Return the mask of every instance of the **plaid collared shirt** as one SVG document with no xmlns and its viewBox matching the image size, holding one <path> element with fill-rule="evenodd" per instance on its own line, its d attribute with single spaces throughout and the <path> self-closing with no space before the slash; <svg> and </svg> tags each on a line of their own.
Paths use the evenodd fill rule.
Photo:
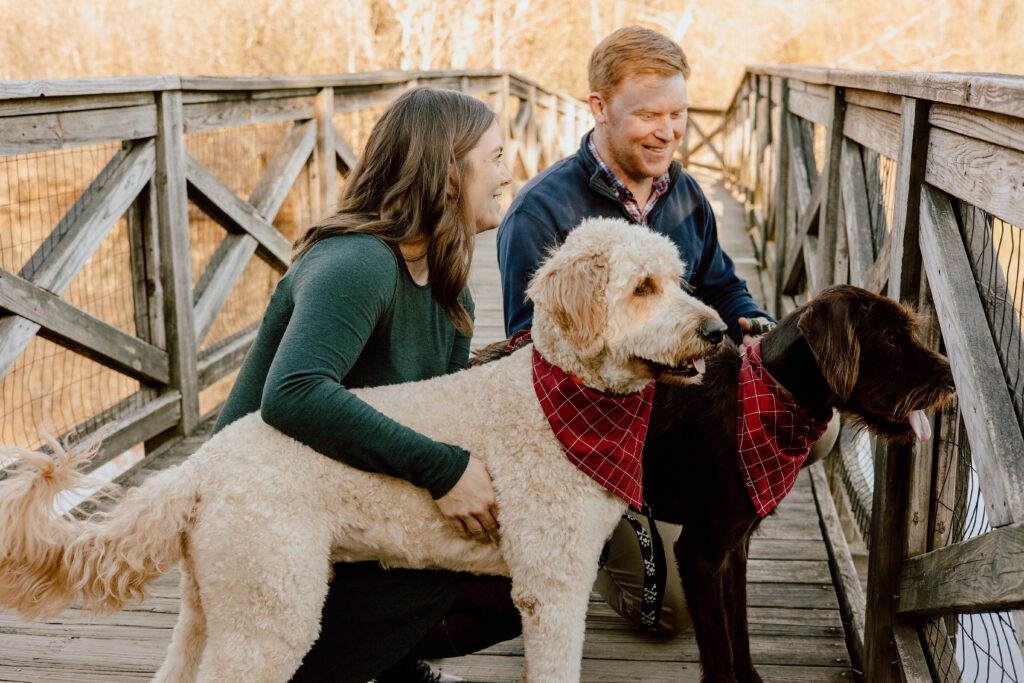
<svg viewBox="0 0 1024 683">
<path fill-rule="evenodd" d="M 622 202 L 630 215 L 638 224 L 648 227 L 647 218 L 660 197 L 665 194 L 668 189 L 670 176 L 667 172 L 654 179 L 650 195 L 645 205 L 642 209 L 632 192 L 614 173 L 601 157 L 593 141 L 593 133 L 587 137 L 588 150 L 594 158 L 603 177 Z"/>
</svg>

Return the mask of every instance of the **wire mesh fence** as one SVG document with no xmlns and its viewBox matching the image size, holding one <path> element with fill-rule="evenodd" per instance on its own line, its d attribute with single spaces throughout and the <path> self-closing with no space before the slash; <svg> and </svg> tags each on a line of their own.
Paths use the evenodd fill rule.
<svg viewBox="0 0 1024 683">
<path fill-rule="evenodd" d="M 143 401 L 139 382 L 38 336 L 31 340 L 0 380 L 0 441 L 36 448 L 43 444 L 42 431 L 64 436 L 73 431 L 84 437 L 100 425 L 132 411 Z M 121 148 L 120 142 L 55 151 L 0 157 L 0 267 L 31 281 L 85 209 L 86 202 L 80 199 Z M 129 334 L 137 333 L 127 220 L 120 218 L 77 275 L 60 294 L 62 300 Z"/>
<path fill-rule="evenodd" d="M 922 634 L 932 654 L 933 675 L 939 681 L 1001 682 L 1016 683 L 1024 679 L 1024 673 L 1018 631 L 1021 626 L 1008 611 L 976 614 L 960 614 L 928 619 L 923 623 Z M 984 534 L 992 530 L 987 518 L 983 495 L 973 461 L 966 429 L 958 408 L 945 411 L 955 428 L 945 430 L 937 440 L 936 495 L 934 499 L 933 547 L 943 547 Z"/>
</svg>

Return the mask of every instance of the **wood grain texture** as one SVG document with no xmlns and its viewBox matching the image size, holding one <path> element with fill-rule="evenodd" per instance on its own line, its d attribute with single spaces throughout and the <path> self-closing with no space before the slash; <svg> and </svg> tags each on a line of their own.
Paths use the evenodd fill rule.
<svg viewBox="0 0 1024 683">
<path fill-rule="evenodd" d="M 908 624 L 899 624 L 894 629 L 894 640 L 900 661 L 902 682 L 907 683 L 929 683 L 933 680 L 924 654 L 916 628 Z"/>
<path fill-rule="evenodd" d="M 314 221 L 336 212 L 337 200 L 336 194 L 337 186 L 335 169 L 336 167 L 336 144 L 335 144 L 333 119 L 334 89 L 327 86 L 316 97 L 315 117 L 316 121 L 316 134 L 315 163 L 311 168 L 315 169 L 317 180 L 316 185 L 319 210 L 314 212 Z"/>
<path fill-rule="evenodd" d="M 845 136 L 889 158 L 896 158 L 899 147 L 900 119 L 899 115 L 850 103 L 847 108 L 844 132 Z"/>
<path fill-rule="evenodd" d="M 268 257 L 268 263 L 283 273 L 291 263 L 291 246 L 287 239 L 250 203 L 240 198 L 207 168 L 186 151 L 186 165 L 190 199 L 220 225 L 235 233 L 248 234 Z"/>
<path fill-rule="evenodd" d="M 238 332 L 219 342 L 210 348 L 199 353 L 197 364 L 200 389 L 204 389 L 212 385 L 217 381 L 239 367 L 255 338 L 258 330 L 258 325 L 253 325 Z"/>
<path fill-rule="evenodd" d="M 313 96 L 288 96 L 269 99 L 251 97 L 243 100 L 234 98 L 185 104 L 183 113 L 185 134 L 252 124 L 314 118 L 315 101 Z"/>
<path fill-rule="evenodd" d="M 821 205 L 818 229 L 818 257 L 816 269 L 817 285 L 814 291 L 824 286 L 835 282 L 837 231 L 846 227 L 840 225 L 840 216 L 842 211 L 841 164 L 845 115 L 845 104 L 843 88 L 828 88 L 825 149 L 825 158 L 819 183 L 823 185 L 821 197 Z"/>
<path fill-rule="evenodd" d="M 901 98 L 896 96 L 881 92 L 848 87 L 846 91 L 846 98 L 848 103 L 879 110 L 890 112 L 898 115 L 901 110 Z"/>
<path fill-rule="evenodd" d="M 864 288 L 875 261 L 871 241 L 871 221 L 865 177 L 859 147 L 847 138 L 844 142 L 842 157 L 841 183 L 844 206 L 844 223 L 849 259 L 850 283 Z"/>
<path fill-rule="evenodd" d="M 976 287 L 963 285 L 974 281 L 954 214 L 947 197 L 926 185 L 923 190 L 921 246 L 946 347 L 950 359 L 975 466 L 978 472 L 990 524 L 997 527 L 1024 519 L 1024 464 L 1020 457 L 1024 446 L 993 340 Z"/>
<path fill-rule="evenodd" d="M 152 104 L 112 109 L 101 109 L 4 117 L 0 137 L 0 156 L 30 153 L 117 141 L 152 137 L 156 131 L 156 107 Z"/>
<path fill-rule="evenodd" d="M 170 371 L 169 388 L 181 395 L 181 421 L 174 429 L 180 437 L 189 435 L 199 424 L 198 382 L 196 368 L 197 347 L 195 340 L 191 287 L 192 283 L 187 198 L 187 172 L 183 130 L 181 92 L 168 90 L 158 96 L 158 133 L 156 141 L 156 169 L 152 183 L 156 199 L 159 228 L 160 277 L 164 294 L 164 316 L 166 340 Z"/>
<path fill-rule="evenodd" d="M 876 444 L 874 457 L 874 480 L 870 527 L 870 547 L 866 601 L 870 608 L 866 613 L 865 632 L 865 679 L 874 683 L 896 683 L 901 680 L 902 665 L 895 641 L 894 628 L 902 623 L 897 614 L 897 591 L 903 556 L 907 495 L 907 482 L 910 476 L 910 461 L 907 446 Z"/>
<path fill-rule="evenodd" d="M 1018 522 L 953 545 L 947 546 L 906 560 L 900 581 L 899 600 L 899 611 L 904 614 L 937 614 L 1005 611 L 1014 608 L 1024 607 L 1024 564 L 1019 560 L 1024 554 L 1024 522 Z"/>
<path fill-rule="evenodd" d="M 314 149 L 316 144 L 316 122 L 311 120 L 296 125 L 279 145 L 249 198 L 249 203 L 255 208 L 256 212 L 268 222 L 272 222 Z"/>
<path fill-rule="evenodd" d="M 932 126 L 1018 151 L 1024 153 L 1024 119 L 1003 115 L 976 111 L 948 105 L 937 104 L 932 107 L 929 117 L 929 122 Z"/>
<path fill-rule="evenodd" d="M 828 125 L 830 114 L 829 102 L 827 98 L 817 95 L 791 89 L 789 96 L 789 108 L 792 113 L 812 122 L 822 125 Z"/>
<path fill-rule="evenodd" d="M 911 98 L 904 98 L 902 105 L 899 150 L 896 158 L 897 164 L 894 205 L 890 239 L 890 266 L 888 296 L 896 301 L 915 302 L 918 291 L 921 268 L 921 257 L 917 247 L 920 218 L 920 189 L 926 173 L 928 129 L 927 121 L 928 103 Z"/>
<path fill-rule="evenodd" d="M 864 633 L 866 618 L 866 599 L 862 589 L 860 579 L 849 548 L 822 463 L 818 462 L 808 468 L 807 476 L 811 482 L 822 532 L 835 580 L 835 586 L 846 630 L 853 668 L 862 670 L 864 659 Z"/>
<path fill-rule="evenodd" d="M 925 177 L 927 182 L 1016 226 L 1024 226 L 1024 152 L 1019 151 L 933 127 L 928 142 L 928 163 Z"/>
<path fill-rule="evenodd" d="M 106 94 L 137 93 L 180 88 L 181 79 L 177 76 L 143 76 L 133 77 L 78 79 L 0 81 L 0 100 L 11 100 L 46 97 L 63 97 Z"/>
<path fill-rule="evenodd" d="M 794 66 L 752 65 L 747 67 L 750 73 L 784 76 L 811 84 L 832 85 L 923 99 L 1020 117 L 1024 116 L 1024 80 L 1013 75 L 860 71 Z"/>
<path fill-rule="evenodd" d="M 0 311 L 20 316 L 39 326 L 39 335 L 83 355 L 105 366 L 140 380 L 166 384 L 169 378 L 167 353 L 63 301 L 57 296 L 11 273 L 0 269 Z"/>
</svg>

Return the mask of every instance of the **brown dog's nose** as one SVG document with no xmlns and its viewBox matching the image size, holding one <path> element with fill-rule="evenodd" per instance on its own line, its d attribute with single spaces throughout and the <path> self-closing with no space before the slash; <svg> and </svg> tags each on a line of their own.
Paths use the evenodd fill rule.
<svg viewBox="0 0 1024 683">
<path fill-rule="evenodd" d="M 699 329 L 699 333 L 701 337 L 710 343 L 716 345 L 723 341 L 725 332 L 728 330 L 727 325 L 718 318 L 709 318 L 704 321 Z"/>
</svg>

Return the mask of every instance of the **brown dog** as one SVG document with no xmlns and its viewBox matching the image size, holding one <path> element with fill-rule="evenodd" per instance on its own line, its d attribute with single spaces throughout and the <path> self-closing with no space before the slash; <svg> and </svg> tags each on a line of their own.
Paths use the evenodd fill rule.
<svg viewBox="0 0 1024 683">
<path fill-rule="evenodd" d="M 750 538 L 762 520 L 746 484 L 738 455 L 738 394 L 743 358 L 732 343 L 706 361 L 706 370 L 701 383 L 658 383 L 644 453 L 644 497 L 657 519 L 684 525 L 674 548 L 701 655 L 704 681 L 761 682 L 751 660 L 746 611 L 746 565 Z M 826 422 L 835 410 L 879 437 L 896 443 L 930 436 L 922 411 L 935 408 L 953 395 L 954 387 L 948 359 L 924 347 L 915 334 L 919 321 L 913 310 L 858 287 L 834 285 L 787 316 L 760 341 L 762 367 L 795 403 L 809 422 Z M 504 342 L 482 350 L 473 363 L 485 362 L 503 355 Z"/>
<path fill-rule="evenodd" d="M 700 650 L 704 681 L 762 681 L 751 663 L 746 610 L 746 565 L 750 537 L 762 522 L 741 471 L 737 455 L 738 391 L 742 358 L 733 346 L 708 359 L 703 383 L 692 385 L 658 385 L 644 455 L 644 496 L 658 519 L 683 524 L 683 532 L 674 547 Z M 931 435 L 922 411 L 937 407 L 952 395 L 954 387 L 948 359 L 924 347 L 916 337 L 917 316 L 902 305 L 857 287 L 841 285 L 827 288 L 820 295 L 788 315 L 760 341 L 763 367 L 810 419 L 829 420 L 833 409 L 881 438 L 898 443 Z"/>
</svg>

